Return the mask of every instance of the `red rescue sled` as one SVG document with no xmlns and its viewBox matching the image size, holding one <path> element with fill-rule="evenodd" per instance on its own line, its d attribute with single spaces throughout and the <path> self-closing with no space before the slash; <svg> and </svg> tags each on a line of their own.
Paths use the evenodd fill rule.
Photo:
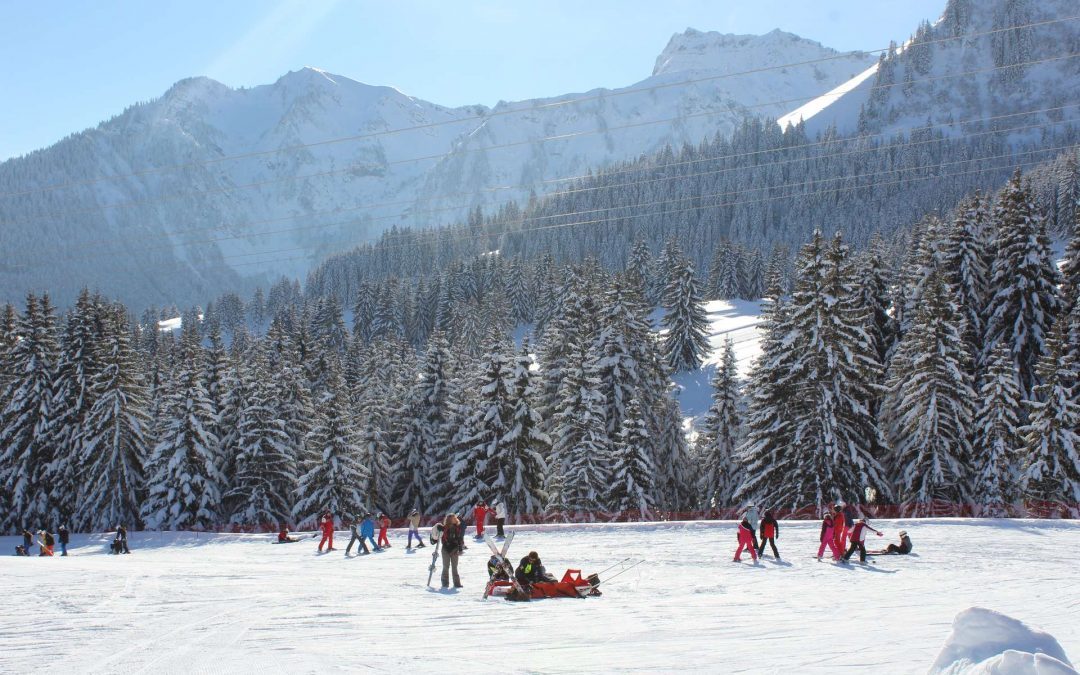
<svg viewBox="0 0 1080 675">
<path fill-rule="evenodd" d="M 560 581 L 542 581 L 532 584 L 530 592 L 530 599 L 538 599 L 563 597 L 582 598 L 602 595 L 597 587 L 600 582 L 599 578 L 596 574 L 583 578 L 580 569 L 568 569 Z M 508 580 L 498 580 L 492 582 L 491 595 L 509 595 L 514 585 Z"/>
</svg>

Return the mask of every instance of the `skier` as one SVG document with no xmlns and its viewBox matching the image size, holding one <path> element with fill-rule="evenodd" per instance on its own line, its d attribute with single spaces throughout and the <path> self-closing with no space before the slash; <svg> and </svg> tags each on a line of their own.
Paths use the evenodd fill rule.
<svg viewBox="0 0 1080 675">
<path fill-rule="evenodd" d="M 391 524 L 390 518 L 381 512 L 378 517 L 379 527 L 379 531 L 378 546 L 385 548 L 389 548 L 390 546 L 387 535 L 387 531 Z"/>
<path fill-rule="evenodd" d="M 30 531 L 25 528 L 23 528 L 21 533 L 23 538 L 23 547 L 28 556 L 33 543 L 33 536 Z"/>
<path fill-rule="evenodd" d="M 751 535 L 753 544 L 755 551 L 758 547 L 758 543 L 756 534 L 759 528 L 759 522 L 760 518 L 758 509 L 753 503 L 749 503 L 746 508 L 744 515 L 751 528 Z"/>
<path fill-rule="evenodd" d="M 757 551 L 760 558 L 763 554 L 766 543 L 769 543 L 776 560 L 780 559 L 775 540 L 778 536 L 779 532 L 779 528 L 778 523 L 771 510 L 766 510 L 760 528 L 761 538 L 759 547 Z"/>
<path fill-rule="evenodd" d="M 507 516 L 507 509 L 504 501 L 500 499 L 494 503 L 495 523 L 496 521 L 497 532 L 496 536 L 501 539 L 505 537 L 504 527 Z"/>
<path fill-rule="evenodd" d="M 827 509 L 823 517 L 820 538 L 820 544 L 817 557 L 820 561 L 827 545 L 830 550 L 834 560 L 839 560 L 840 553 L 836 546 L 834 538 L 834 515 Z"/>
<path fill-rule="evenodd" d="M 847 526 L 843 511 L 844 502 L 838 502 L 834 505 L 833 522 L 833 537 L 834 547 L 841 555 L 846 551 L 847 533 Z"/>
<path fill-rule="evenodd" d="M 464 541 L 462 535 L 461 520 L 454 514 L 448 514 L 444 522 L 441 537 L 441 545 L 443 557 L 443 562 L 441 580 L 443 589 L 448 589 L 452 570 L 454 588 L 462 588 L 458 570 L 458 559 L 464 547 Z"/>
<path fill-rule="evenodd" d="M 70 534 L 66 526 L 62 524 L 59 528 L 58 533 L 58 537 L 61 548 L 61 557 L 65 557 L 68 555 L 67 550 L 67 546 L 70 540 Z"/>
<path fill-rule="evenodd" d="M 748 517 L 744 517 L 739 525 L 738 532 L 738 547 L 733 562 L 740 562 L 742 553 L 744 549 L 748 549 L 755 564 L 757 563 L 757 554 L 753 534 L 753 530 Z"/>
<path fill-rule="evenodd" d="M 857 549 L 860 554 L 860 562 L 865 562 L 866 556 L 865 541 L 867 530 L 875 532 L 879 537 L 883 536 L 881 532 L 871 527 L 867 519 L 863 518 L 857 521 L 850 535 L 850 547 L 843 557 L 843 561 L 847 562 Z"/>
<path fill-rule="evenodd" d="M 298 538 L 289 536 L 289 532 L 288 528 L 286 524 L 282 524 L 277 537 L 277 543 L 294 543 L 300 540 Z"/>
<path fill-rule="evenodd" d="M 418 548 L 426 547 L 420 535 L 418 530 L 421 519 L 421 515 L 417 509 L 413 509 L 408 516 L 408 537 L 407 550 L 412 550 L 412 545 L 411 543 L 414 535 L 418 542 Z"/>
<path fill-rule="evenodd" d="M 849 503 L 844 503 L 843 508 L 844 524 L 845 528 L 844 533 L 845 538 L 841 547 L 840 550 L 844 550 L 847 546 L 849 537 L 855 524 L 856 514 L 854 506 Z"/>
<path fill-rule="evenodd" d="M 355 543 L 359 543 L 358 549 L 360 554 L 365 554 L 370 553 L 361 535 L 359 530 L 362 517 L 356 514 L 352 519 L 350 525 L 350 530 L 351 536 L 345 552 L 345 556 L 349 556 L 351 552 L 351 548 Z"/>
<path fill-rule="evenodd" d="M 384 549 L 375 542 L 375 523 L 371 513 L 366 513 L 363 517 L 360 529 L 360 535 L 362 542 L 366 541 L 370 541 L 372 548 L 375 552 L 379 552 Z M 367 551 L 365 546 L 365 553 Z"/>
<path fill-rule="evenodd" d="M 54 552 L 55 540 L 52 534 L 46 531 L 42 530 L 39 533 L 39 541 L 40 551 L 39 556 L 45 556 L 52 557 Z"/>
<path fill-rule="evenodd" d="M 477 539 L 482 539 L 486 517 L 490 511 L 485 502 L 481 500 L 474 509 L 474 514 Z"/>
<path fill-rule="evenodd" d="M 334 551 L 333 543 L 334 527 L 334 522 L 333 515 L 328 511 L 323 514 L 320 525 L 322 533 L 322 538 L 318 547 L 319 554 L 321 553 L 324 545 L 327 545 L 327 552 Z"/>
<path fill-rule="evenodd" d="M 900 544 L 889 544 L 886 549 L 868 553 L 871 555 L 889 555 L 896 554 L 905 555 L 910 553 L 912 549 L 912 542 L 906 531 L 902 530 L 899 532 Z"/>
<path fill-rule="evenodd" d="M 126 554 L 130 554 L 130 550 L 128 546 L 128 533 L 126 527 L 122 524 L 117 526 L 115 539 L 114 540 L 114 552 L 118 554 L 122 553 Z"/>
</svg>

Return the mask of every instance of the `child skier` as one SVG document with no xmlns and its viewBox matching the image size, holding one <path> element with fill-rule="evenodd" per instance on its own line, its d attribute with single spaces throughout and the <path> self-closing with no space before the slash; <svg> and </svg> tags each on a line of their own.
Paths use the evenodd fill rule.
<svg viewBox="0 0 1080 675">
<path fill-rule="evenodd" d="M 769 544 L 776 560 L 780 559 L 775 540 L 778 536 L 779 530 L 778 523 L 771 510 L 766 510 L 760 528 L 761 538 L 758 550 L 758 555 L 762 557 L 767 542 Z"/>
<path fill-rule="evenodd" d="M 886 549 L 870 552 L 869 555 L 890 555 L 894 554 L 905 555 L 910 553 L 912 549 L 912 542 L 906 531 L 902 530 L 899 532 L 900 544 L 889 544 Z"/>
<path fill-rule="evenodd" d="M 833 537 L 834 547 L 841 556 L 846 549 L 847 535 L 847 527 L 843 511 L 844 502 L 838 502 L 834 505 L 833 522 Z"/>
<path fill-rule="evenodd" d="M 33 543 L 33 536 L 30 531 L 24 528 L 21 533 L 23 538 L 23 547 L 28 556 Z"/>
<path fill-rule="evenodd" d="M 474 515 L 476 531 L 476 539 L 483 539 L 484 528 L 487 515 L 490 511 L 485 502 L 482 499 L 476 506 L 474 510 Z"/>
<path fill-rule="evenodd" d="M 757 553 L 754 544 L 753 530 L 747 517 L 744 517 L 739 525 L 738 532 L 738 547 L 733 562 L 740 562 L 742 553 L 744 549 L 748 549 L 755 564 L 757 563 Z"/>
<path fill-rule="evenodd" d="M 874 531 L 880 538 L 883 534 L 870 526 L 868 520 L 863 518 L 856 523 L 850 535 L 850 547 L 843 557 L 846 563 L 857 549 L 860 554 L 860 562 L 865 562 L 866 558 L 865 540 L 867 531 Z"/>
<path fill-rule="evenodd" d="M 816 557 L 820 560 L 827 546 L 830 550 L 834 560 L 839 560 L 840 553 L 836 546 L 834 536 L 834 516 L 827 509 L 823 517 L 820 538 L 820 546 Z"/>
<path fill-rule="evenodd" d="M 375 523 L 373 518 L 369 512 L 363 516 L 360 528 L 360 535 L 362 542 L 366 541 L 370 541 L 373 550 L 376 552 L 383 551 L 382 547 L 377 544 L 374 537 L 375 531 Z"/>
<path fill-rule="evenodd" d="M 368 554 L 370 552 L 365 543 L 359 530 L 363 518 L 359 515 L 354 515 L 350 524 L 350 530 L 351 536 L 345 552 L 346 557 L 350 555 L 351 549 L 354 543 L 358 543 L 358 550 L 360 554 Z"/>
<path fill-rule="evenodd" d="M 62 524 L 58 531 L 59 541 L 61 548 L 61 557 L 65 557 L 68 555 L 67 550 L 67 546 L 70 540 L 70 534 L 66 526 Z"/>
<path fill-rule="evenodd" d="M 287 525 L 282 524 L 277 537 L 277 543 L 294 543 L 300 540 L 295 537 L 290 537 L 289 532 Z"/>
<path fill-rule="evenodd" d="M 420 535 L 418 530 L 421 519 L 421 515 L 417 509 L 413 509 L 408 516 L 408 537 L 407 550 L 411 550 L 413 537 L 415 537 L 418 542 L 418 548 L 425 547 L 425 545 Z"/>
<path fill-rule="evenodd" d="M 321 554 L 324 544 L 327 545 L 327 552 L 336 550 L 333 546 L 334 524 L 333 516 L 329 511 L 324 514 L 320 525 L 322 532 L 322 538 L 319 545 L 318 550 Z"/>
<path fill-rule="evenodd" d="M 758 543 L 756 534 L 758 530 L 760 517 L 757 507 L 752 503 L 747 505 L 744 515 L 750 526 L 753 544 L 755 551 L 758 547 Z"/>
<path fill-rule="evenodd" d="M 53 557 L 55 541 L 52 534 L 43 530 L 39 532 L 39 539 L 40 551 L 39 556 Z"/>
<path fill-rule="evenodd" d="M 378 545 L 383 548 L 389 548 L 390 546 L 387 535 L 388 529 L 391 524 L 390 518 L 381 512 L 378 517 L 379 530 Z"/>
</svg>

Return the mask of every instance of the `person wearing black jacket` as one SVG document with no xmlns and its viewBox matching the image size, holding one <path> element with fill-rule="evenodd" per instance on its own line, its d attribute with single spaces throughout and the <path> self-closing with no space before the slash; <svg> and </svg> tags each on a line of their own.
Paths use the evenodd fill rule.
<svg viewBox="0 0 1080 675">
<path fill-rule="evenodd" d="M 464 548 L 463 525 L 458 517 L 454 514 L 449 514 L 444 521 L 441 542 L 443 561 L 441 580 L 443 589 L 449 588 L 451 569 L 454 584 L 454 588 L 462 588 L 458 570 L 458 559 Z"/>
<path fill-rule="evenodd" d="M 541 580 L 542 565 L 537 551 L 532 551 L 521 559 L 515 571 L 515 576 L 520 585 L 527 590 L 534 583 Z"/>
<path fill-rule="evenodd" d="M 32 545 L 33 541 L 33 536 L 31 532 L 24 527 L 22 531 L 23 543 L 23 547 L 27 554 L 28 555 Z"/>
<path fill-rule="evenodd" d="M 65 525 L 60 525 L 58 532 L 61 549 L 61 557 L 64 557 L 68 555 L 67 550 L 67 546 L 70 540 L 70 534 Z"/>
<path fill-rule="evenodd" d="M 130 550 L 128 546 L 128 534 L 125 526 L 119 525 L 117 528 L 116 535 L 113 546 L 114 552 L 118 554 L 120 553 L 129 554 Z"/>
</svg>

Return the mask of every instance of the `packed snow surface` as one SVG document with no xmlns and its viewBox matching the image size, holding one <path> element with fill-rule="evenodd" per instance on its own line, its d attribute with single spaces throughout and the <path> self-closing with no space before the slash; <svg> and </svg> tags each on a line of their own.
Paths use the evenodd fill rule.
<svg viewBox="0 0 1080 675">
<path fill-rule="evenodd" d="M 908 530 L 914 542 L 914 555 L 877 558 L 876 564 L 843 566 L 813 559 L 818 540 L 818 523 L 781 523 L 779 543 L 784 562 L 732 563 L 736 528 L 730 522 L 521 527 L 509 552 L 515 562 L 531 549 L 539 552 L 547 568 L 560 575 L 568 566 L 592 573 L 630 556 L 647 562 L 611 582 L 601 598 L 544 600 L 525 604 L 481 599 L 488 549 L 472 540 L 460 563 L 464 588 L 455 594 L 432 591 L 425 586 L 431 548 L 406 554 L 404 532 L 394 531 L 388 552 L 353 558 L 344 556 L 345 533 L 338 532 L 335 552 L 317 556 L 315 540 L 271 546 L 272 535 L 131 534 L 132 555 L 106 555 L 108 535 L 76 536 L 70 558 L 0 558 L 6 610 L 0 614 L 0 672 L 31 672 L 50 662 L 73 672 L 312 672 L 371 670 L 378 672 L 597 672 L 648 671 L 831 673 L 839 672 L 926 673 L 945 643 L 957 614 L 973 606 L 991 608 L 1054 635 L 1066 653 L 1080 653 L 1080 591 L 1072 555 L 1080 535 L 1078 521 L 935 520 L 874 522 L 887 536 L 870 542 L 873 546 L 895 540 L 900 527 Z M 13 552 L 17 538 L 4 537 L 0 546 Z M 1007 632 L 1008 624 L 998 623 L 989 638 Z M 1025 641 L 1019 650 L 1050 643 Z"/>
</svg>

